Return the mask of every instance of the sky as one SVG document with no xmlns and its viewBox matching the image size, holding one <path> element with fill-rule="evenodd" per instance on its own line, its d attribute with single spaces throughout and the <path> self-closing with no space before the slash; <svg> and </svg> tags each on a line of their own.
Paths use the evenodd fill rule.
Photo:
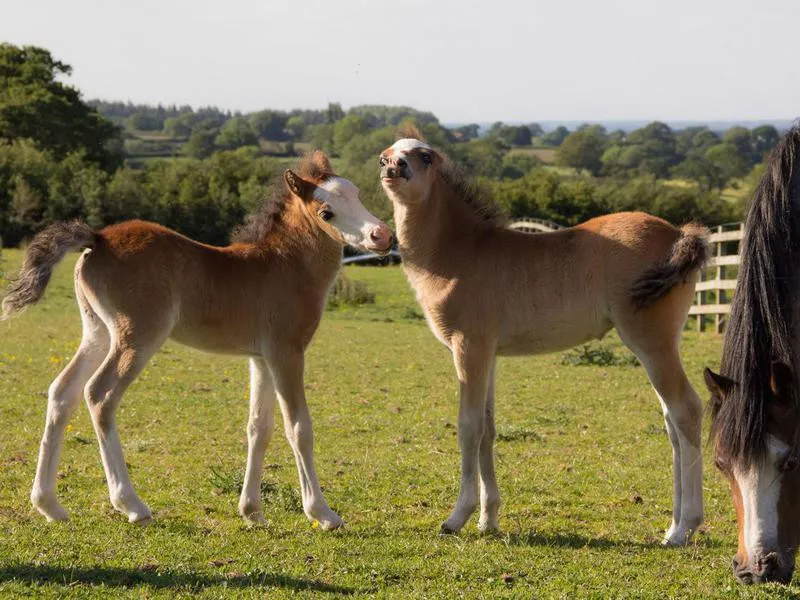
<svg viewBox="0 0 800 600">
<path fill-rule="evenodd" d="M 800 115 L 800 3 L 796 0 L 582 0 L 492 0 L 485 2 L 442 0 L 278 0 L 268 1 L 138 0 L 134 2 L 75 0 L 3 0 L 0 10 L 0 41 L 45 47 L 74 70 L 67 81 L 81 90 L 84 97 L 150 103 L 208 105 L 246 112 L 261 109 L 321 108 L 338 101 L 346 108 L 360 104 L 406 105 L 433 112 L 444 123 L 570 120 L 695 120 L 792 119 Z"/>
</svg>

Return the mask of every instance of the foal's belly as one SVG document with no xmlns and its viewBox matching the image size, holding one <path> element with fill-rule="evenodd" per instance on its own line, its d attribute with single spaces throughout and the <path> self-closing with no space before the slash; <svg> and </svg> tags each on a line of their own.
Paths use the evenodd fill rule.
<svg viewBox="0 0 800 600">
<path fill-rule="evenodd" d="M 594 339 L 601 339 L 612 327 L 611 321 L 591 310 L 567 316 L 551 314 L 543 315 L 524 326 L 520 324 L 513 328 L 507 324 L 500 330 L 497 354 L 505 356 L 548 353 L 567 349 Z"/>
<path fill-rule="evenodd" d="M 525 334 L 514 335 L 502 340 L 498 344 L 497 354 L 501 356 L 513 356 L 548 353 L 565 350 L 594 339 L 601 339 L 611 328 L 611 324 L 606 328 L 601 328 L 590 331 L 584 329 L 579 331 L 567 332 L 557 336 L 550 335 L 549 332 L 535 331 Z"/>
<path fill-rule="evenodd" d="M 170 334 L 170 338 L 184 345 L 203 351 L 211 353 L 252 356 L 263 354 L 263 343 L 253 334 L 248 335 L 240 333 L 235 330 L 222 327 L 197 325 L 189 326 L 179 322 L 175 326 Z"/>
</svg>

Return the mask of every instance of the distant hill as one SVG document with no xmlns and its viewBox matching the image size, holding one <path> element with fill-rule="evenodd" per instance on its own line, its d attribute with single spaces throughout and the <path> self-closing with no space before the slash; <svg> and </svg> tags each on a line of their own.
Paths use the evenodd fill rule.
<svg viewBox="0 0 800 600">
<path fill-rule="evenodd" d="M 771 125 L 780 131 L 786 130 L 793 123 L 793 119 L 744 119 L 736 120 L 664 120 L 674 131 L 699 126 L 706 126 L 713 131 L 722 132 L 734 126 L 740 126 L 750 129 L 763 125 Z M 521 125 L 535 122 L 540 124 L 547 133 L 563 125 L 571 131 L 585 123 L 599 124 L 605 127 L 609 132 L 619 129 L 629 132 L 647 125 L 655 119 L 649 120 L 566 120 L 562 121 L 548 120 L 537 121 L 533 120 L 523 121 L 503 122 L 507 125 Z M 489 122 L 479 122 L 481 135 L 494 123 Z M 443 123 L 445 127 L 452 128 L 466 125 L 466 123 Z"/>
</svg>

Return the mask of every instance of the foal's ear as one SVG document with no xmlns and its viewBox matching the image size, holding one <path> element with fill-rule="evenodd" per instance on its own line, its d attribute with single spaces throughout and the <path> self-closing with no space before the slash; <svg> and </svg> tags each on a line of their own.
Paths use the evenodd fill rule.
<svg viewBox="0 0 800 600">
<path fill-rule="evenodd" d="M 292 193 L 301 199 L 307 202 L 313 199 L 313 196 L 317 186 L 314 184 L 303 179 L 290 169 L 287 169 L 284 173 L 284 180 Z"/>
<path fill-rule="evenodd" d="M 735 382 L 727 377 L 715 373 L 708 368 L 704 368 L 704 380 L 707 388 L 714 398 L 720 402 L 728 396 L 734 388 Z"/>
<path fill-rule="evenodd" d="M 785 399 L 790 397 L 792 387 L 794 384 L 794 375 L 791 367 L 782 362 L 772 362 L 770 381 L 770 388 L 774 396 L 778 399 Z"/>
</svg>

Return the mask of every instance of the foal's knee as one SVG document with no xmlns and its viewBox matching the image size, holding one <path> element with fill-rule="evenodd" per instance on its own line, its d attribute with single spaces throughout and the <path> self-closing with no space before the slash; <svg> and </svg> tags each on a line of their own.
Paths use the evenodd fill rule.
<svg viewBox="0 0 800 600">
<path fill-rule="evenodd" d="M 111 390 L 98 379 L 93 379 L 84 387 L 84 396 L 93 420 L 104 432 L 111 424 L 116 406 L 116 403 Z"/>
</svg>

